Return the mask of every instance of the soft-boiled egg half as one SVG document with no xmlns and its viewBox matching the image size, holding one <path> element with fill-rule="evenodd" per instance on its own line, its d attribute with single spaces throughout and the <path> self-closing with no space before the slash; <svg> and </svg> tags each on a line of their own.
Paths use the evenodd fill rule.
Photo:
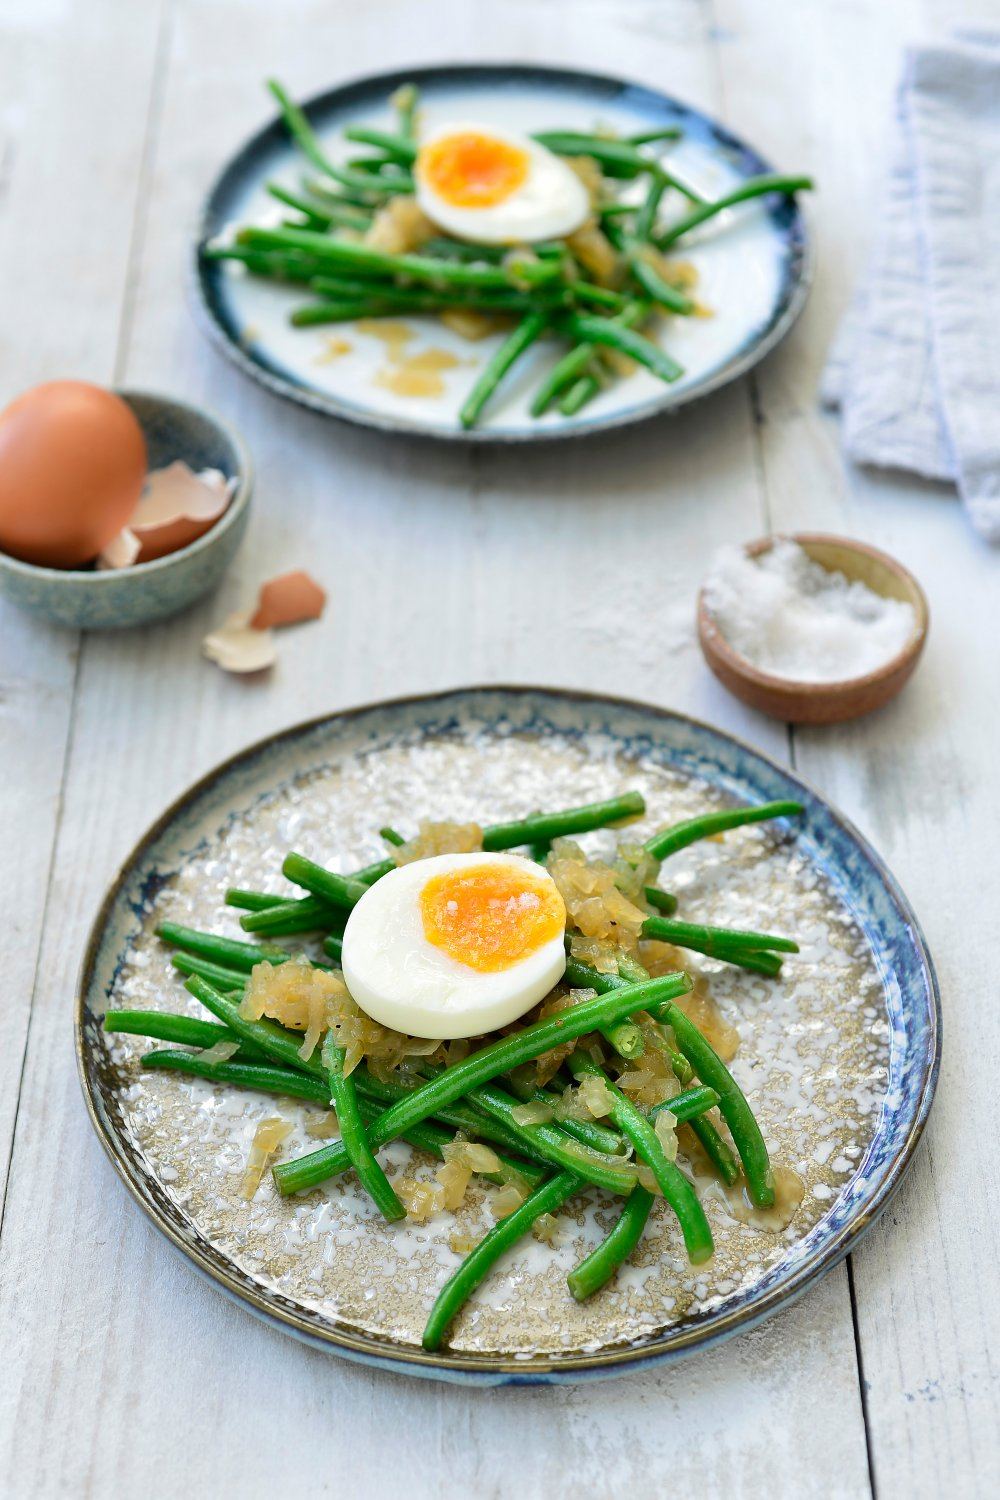
<svg viewBox="0 0 1000 1500">
<path fill-rule="evenodd" d="M 525 136 L 479 124 L 448 124 L 435 129 L 422 142 L 415 164 L 416 196 L 421 210 L 440 228 L 457 237 L 485 244 L 521 244 L 561 237 L 579 228 L 588 217 L 590 206 L 587 190 L 571 168 L 545 147 Z"/>
<path fill-rule="evenodd" d="M 564 941 L 566 918 L 564 903 L 552 879 L 540 866 L 513 854 L 469 853 L 434 856 L 392 870 L 368 890 L 351 912 L 343 938 L 342 968 L 347 986 L 356 1003 L 377 1022 L 411 1036 L 444 1040 L 482 1034 L 511 1023 L 544 997 L 563 975 L 566 960 Z"/>
</svg>

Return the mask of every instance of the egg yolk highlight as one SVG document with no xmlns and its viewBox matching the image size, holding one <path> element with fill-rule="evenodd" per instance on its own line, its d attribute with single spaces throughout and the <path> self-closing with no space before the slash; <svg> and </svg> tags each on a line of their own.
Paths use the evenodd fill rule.
<svg viewBox="0 0 1000 1500">
<path fill-rule="evenodd" d="M 431 878 L 422 888 L 419 899 L 425 938 L 458 962 L 482 973 L 501 971 L 525 959 L 565 929 L 566 914 L 562 898 L 552 885 L 534 879 L 530 872 L 485 865 L 445 873 Z"/>
<path fill-rule="evenodd" d="M 475 132 L 466 132 L 441 138 L 419 152 L 418 169 L 425 183 L 445 202 L 456 207 L 489 207 L 503 202 L 522 186 L 528 176 L 529 158 L 525 151 L 503 140 Z"/>
</svg>

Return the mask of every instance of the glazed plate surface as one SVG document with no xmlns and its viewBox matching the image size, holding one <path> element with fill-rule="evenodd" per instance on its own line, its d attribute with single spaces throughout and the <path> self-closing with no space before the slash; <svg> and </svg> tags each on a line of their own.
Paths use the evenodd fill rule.
<svg viewBox="0 0 1000 1500">
<path fill-rule="evenodd" d="M 713 315 L 665 321 L 651 331 L 687 372 L 669 387 L 643 369 L 616 381 L 571 419 L 553 411 L 539 420 L 530 416 L 528 406 L 540 381 L 567 347 L 561 341 L 540 342 L 519 363 L 477 427 L 466 433 L 458 421 L 458 411 L 482 367 L 502 341 L 501 333 L 471 344 L 433 318 L 406 317 L 415 335 L 407 351 L 443 350 L 459 361 L 445 376 L 445 394 L 420 398 L 397 395 L 378 382 L 386 364 L 386 343 L 350 323 L 295 329 L 288 324 L 289 309 L 312 299 L 311 293 L 250 278 L 238 264 L 202 259 L 200 248 L 248 222 L 275 225 L 286 215 L 264 187 L 272 179 L 293 190 L 300 189 L 303 163 L 277 118 L 242 147 L 218 177 L 205 206 L 197 243 L 194 283 L 195 306 L 208 333 L 242 369 L 277 393 L 332 415 L 377 428 L 462 440 L 534 441 L 627 425 L 706 394 L 749 370 L 785 335 L 804 303 L 810 275 L 809 249 L 801 209 L 788 199 L 763 198 L 726 211 L 684 241 L 677 254 L 698 270 L 697 298 Z M 753 149 L 712 119 L 659 92 L 601 75 L 512 64 L 423 68 L 369 77 L 319 95 L 304 106 L 311 122 L 335 161 L 358 152 L 341 135 L 351 123 L 392 130 L 391 93 L 405 81 L 419 84 L 425 126 L 465 120 L 520 130 L 609 128 L 623 135 L 679 124 L 684 138 L 662 148 L 672 169 L 707 199 L 717 198 L 746 178 L 773 170 Z M 686 206 L 677 194 L 665 207 L 677 218 Z M 630 191 L 641 199 L 644 187 L 632 183 Z"/>
<path fill-rule="evenodd" d="M 77 1021 L 81 1078 L 94 1125 L 121 1178 L 152 1220 L 204 1273 L 267 1319 L 321 1346 L 410 1373 L 486 1382 L 579 1379 L 675 1357 L 751 1325 L 790 1300 L 839 1259 L 885 1204 L 912 1155 L 930 1107 L 939 1059 L 939 1007 L 933 970 L 915 919 L 890 874 L 852 827 L 792 775 L 723 733 L 667 711 L 624 701 L 530 689 L 474 689 L 368 707 L 293 728 L 221 766 L 171 807 L 134 850 L 98 914 L 84 964 Z M 800 1174 L 806 1194 L 789 1227 L 777 1233 L 740 1223 L 711 1184 L 701 1184 L 718 1249 L 710 1265 L 691 1270 L 661 1202 L 638 1252 L 614 1283 L 582 1306 L 569 1297 L 565 1274 L 613 1223 L 614 1203 L 595 1192 L 569 1201 L 554 1246 L 530 1238 L 509 1255 L 461 1313 L 446 1350 L 427 1356 L 419 1340 L 434 1295 L 461 1259 L 451 1237 L 478 1238 L 492 1223 L 486 1195 L 472 1191 L 457 1218 L 443 1213 L 426 1225 L 385 1225 L 348 1177 L 303 1197 L 281 1201 L 267 1178 L 251 1204 L 238 1194 L 249 1143 L 258 1121 L 277 1112 L 296 1123 L 283 1157 L 315 1148 L 319 1109 L 172 1075 L 142 1073 L 137 1060 L 154 1042 L 103 1035 L 99 1020 L 108 1006 L 145 1006 L 198 1013 L 152 929 L 167 918 L 234 935 L 239 929 L 222 896 L 228 885 L 278 887 L 281 855 L 292 846 L 343 872 L 382 855 L 377 829 L 388 822 L 411 832 L 418 817 L 491 821 L 601 798 L 632 786 L 644 791 L 649 809 L 636 834 L 725 803 L 798 797 L 807 807 L 800 831 L 786 824 L 748 827 L 674 855 L 662 876 L 688 918 L 792 933 L 803 946 L 776 982 L 689 955 L 741 1042 L 732 1067 L 758 1113 L 775 1162 Z M 399 1142 L 381 1154 L 390 1175 L 430 1176 L 433 1164 Z M 593 850 L 610 847 L 614 835 L 600 832 L 583 840 Z"/>
</svg>

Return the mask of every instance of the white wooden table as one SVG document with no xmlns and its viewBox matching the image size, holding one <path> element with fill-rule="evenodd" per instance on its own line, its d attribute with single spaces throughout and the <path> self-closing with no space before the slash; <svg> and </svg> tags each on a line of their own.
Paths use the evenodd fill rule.
<svg viewBox="0 0 1000 1500">
<path fill-rule="evenodd" d="M 906 481 L 845 471 L 833 422 L 816 409 L 818 370 L 871 238 L 892 86 L 903 42 L 943 32 L 946 0 L 433 0 L 5 0 L 0 16 L 0 401 L 40 379 L 68 375 L 180 393 L 222 411 L 244 431 L 258 464 L 257 508 L 248 540 L 220 595 L 177 621 L 126 636 L 74 637 L 5 609 L 0 615 L 0 861 L 6 934 L 0 1030 L 0 1158 L 5 1184 L 0 1293 L 0 1491 L 9 1496 L 294 1494 L 518 1497 L 704 1495 L 960 1497 L 997 1493 L 1000 1414 L 996 1072 L 1000 1035 L 991 953 L 997 936 L 1000 701 L 996 648 L 1000 555 L 976 543 L 952 495 Z M 479 1392 L 377 1374 L 298 1346 L 219 1297 L 158 1238 L 116 1182 L 85 1119 L 71 1048 L 71 1005 L 84 934 L 115 865 L 163 805 L 220 758 L 295 719 L 385 695 L 497 680 L 564 684 L 643 696 L 717 722 L 792 763 L 857 821 L 896 870 L 923 921 L 940 971 L 947 1048 L 930 1135 L 898 1199 L 857 1253 L 795 1307 L 755 1332 L 667 1372 L 569 1388 Z M 268 111 L 260 79 L 276 73 L 300 94 L 371 69 L 465 57 L 574 63 L 641 78 L 721 115 L 784 168 L 815 171 L 819 280 L 800 326 L 758 376 L 679 416 L 605 441 L 507 454 L 418 445 L 352 430 L 281 405 L 222 363 L 192 325 L 181 282 L 197 205 L 219 164 Z M 731 701 L 704 668 L 692 631 L 693 588 L 715 546 L 774 527 L 840 531 L 883 545 L 916 570 L 934 617 L 926 660 L 903 698 L 878 716 L 843 729 L 792 733 Z M 200 636 L 271 573 L 307 563 L 333 590 L 326 619 L 289 642 L 266 685 L 231 680 L 198 658 Z M 966 19 L 997 19 L 989 0 Z"/>
</svg>

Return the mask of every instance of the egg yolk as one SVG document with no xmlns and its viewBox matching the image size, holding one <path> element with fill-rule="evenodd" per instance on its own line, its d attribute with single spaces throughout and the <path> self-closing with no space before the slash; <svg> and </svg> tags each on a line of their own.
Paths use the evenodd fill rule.
<svg viewBox="0 0 1000 1500">
<path fill-rule="evenodd" d="M 456 207 L 489 207 L 503 202 L 525 183 L 529 168 L 528 153 L 501 139 L 475 132 L 464 132 L 441 138 L 420 151 L 418 167 L 423 180 L 444 202 Z"/>
<path fill-rule="evenodd" d="M 563 899 L 551 884 L 534 879 L 531 872 L 486 865 L 469 867 L 432 877 L 422 888 L 419 900 L 426 939 L 460 963 L 480 972 L 498 972 L 520 962 L 564 930 L 566 917 Z"/>
</svg>

